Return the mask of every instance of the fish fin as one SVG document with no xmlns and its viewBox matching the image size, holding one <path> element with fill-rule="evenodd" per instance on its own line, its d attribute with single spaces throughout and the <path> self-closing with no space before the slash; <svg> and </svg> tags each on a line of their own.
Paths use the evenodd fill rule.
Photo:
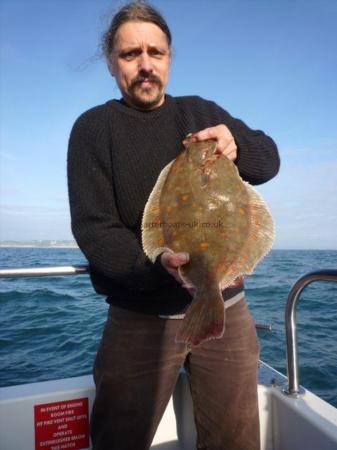
<svg viewBox="0 0 337 450">
<path fill-rule="evenodd" d="M 182 342 L 192 346 L 196 346 L 208 340 L 219 338 L 223 336 L 225 328 L 225 311 L 224 302 L 219 289 L 215 292 L 211 292 L 200 291 L 199 295 L 198 290 L 193 300 L 186 313 L 185 317 L 182 322 L 181 327 L 176 336 L 176 342 Z"/>
<path fill-rule="evenodd" d="M 245 182 L 249 198 L 249 226 L 247 238 L 238 255 L 224 278 L 220 284 L 222 289 L 227 287 L 239 276 L 252 273 L 257 264 L 271 249 L 274 239 L 274 225 L 273 220 L 266 203 L 260 194 L 249 183 Z"/>
<path fill-rule="evenodd" d="M 153 263 L 159 254 L 166 250 L 171 251 L 163 246 L 164 240 L 163 228 L 160 223 L 160 219 L 159 215 L 160 209 L 160 199 L 162 190 L 173 161 L 164 167 L 159 176 L 153 189 L 145 206 L 142 219 L 142 243 L 144 252 Z"/>
<path fill-rule="evenodd" d="M 256 265 L 270 250 L 273 244 L 274 238 L 274 223 L 270 212 L 266 203 L 258 191 L 255 190 L 249 183 L 245 183 L 246 185 L 250 200 L 250 213 L 248 238 L 239 255 L 239 260 L 237 264 L 240 269 L 241 273 L 251 274 Z"/>
</svg>

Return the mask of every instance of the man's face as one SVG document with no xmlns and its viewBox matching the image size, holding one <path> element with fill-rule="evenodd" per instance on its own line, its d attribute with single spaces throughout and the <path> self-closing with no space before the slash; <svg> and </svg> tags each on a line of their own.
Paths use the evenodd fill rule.
<svg viewBox="0 0 337 450">
<path fill-rule="evenodd" d="M 131 106 L 143 110 L 149 110 L 159 107 L 164 101 L 165 90 L 168 80 L 169 68 L 171 59 L 169 47 L 166 36 L 162 30 L 155 24 L 148 22 L 137 22 L 129 21 L 120 26 L 115 36 L 114 47 L 111 54 L 109 62 L 109 66 L 112 73 L 115 77 L 124 99 Z"/>
</svg>

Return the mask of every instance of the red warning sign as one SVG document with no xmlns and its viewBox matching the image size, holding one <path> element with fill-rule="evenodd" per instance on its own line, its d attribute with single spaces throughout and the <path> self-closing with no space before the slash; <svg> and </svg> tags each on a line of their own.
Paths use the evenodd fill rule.
<svg viewBox="0 0 337 450">
<path fill-rule="evenodd" d="M 75 450 L 87 449 L 89 446 L 89 425 L 88 402 L 88 398 L 77 399 L 53 403 L 34 405 L 35 427 L 35 450 L 64 450 L 68 449 Z"/>
</svg>

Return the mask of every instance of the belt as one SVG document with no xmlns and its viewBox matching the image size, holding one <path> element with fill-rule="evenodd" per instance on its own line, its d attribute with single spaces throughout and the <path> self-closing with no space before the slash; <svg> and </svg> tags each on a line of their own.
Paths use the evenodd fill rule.
<svg viewBox="0 0 337 450">
<path fill-rule="evenodd" d="M 242 291 L 237 294 L 224 302 L 225 309 L 226 309 L 232 306 L 241 300 L 245 297 L 244 291 Z M 185 317 L 185 313 L 181 313 L 183 314 L 167 315 L 159 315 L 159 318 L 168 319 L 182 319 Z"/>
</svg>

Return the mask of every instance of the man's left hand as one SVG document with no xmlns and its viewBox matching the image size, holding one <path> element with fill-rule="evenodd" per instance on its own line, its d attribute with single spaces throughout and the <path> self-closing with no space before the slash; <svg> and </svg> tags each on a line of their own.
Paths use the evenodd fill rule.
<svg viewBox="0 0 337 450">
<path fill-rule="evenodd" d="M 202 141 L 210 139 L 213 139 L 217 141 L 217 145 L 216 152 L 222 154 L 232 161 L 234 161 L 237 157 L 237 147 L 233 136 L 227 126 L 222 124 L 216 126 L 207 128 L 196 133 L 192 134 L 192 141 Z"/>
</svg>

